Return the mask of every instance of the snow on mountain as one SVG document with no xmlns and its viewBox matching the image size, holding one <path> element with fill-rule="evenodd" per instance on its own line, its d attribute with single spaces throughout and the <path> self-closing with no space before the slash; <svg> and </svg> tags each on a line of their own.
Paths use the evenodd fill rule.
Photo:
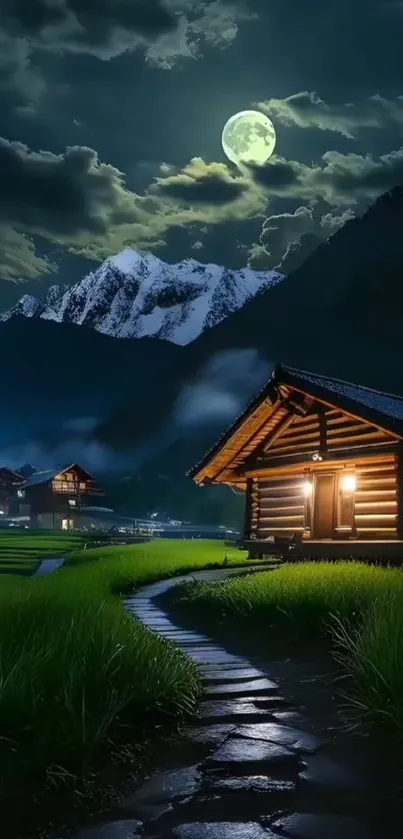
<svg viewBox="0 0 403 839">
<path fill-rule="evenodd" d="M 274 271 L 260 272 L 247 268 L 233 271 L 214 264 L 203 264 L 193 259 L 187 259 L 176 264 L 169 264 L 151 254 L 142 255 L 134 250 L 126 249 L 117 255 L 109 258 L 95 271 L 90 273 L 71 288 L 52 286 L 43 300 L 24 294 L 15 306 L 0 315 L 0 322 L 15 316 L 22 316 L 71 323 L 91 327 L 105 334 L 120 338 L 159 337 L 183 346 L 190 343 L 204 330 L 213 326 L 241 307 L 251 298 L 281 281 L 284 276 Z"/>
</svg>

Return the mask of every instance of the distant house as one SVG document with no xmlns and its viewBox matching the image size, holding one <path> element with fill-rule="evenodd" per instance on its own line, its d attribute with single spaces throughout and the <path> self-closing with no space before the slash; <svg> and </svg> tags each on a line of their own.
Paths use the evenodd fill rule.
<svg viewBox="0 0 403 839">
<path fill-rule="evenodd" d="M 268 383 L 203 459 L 189 474 L 199 484 L 223 484 L 246 491 L 246 505 L 243 541 L 252 556 L 268 554 L 274 546 L 287 551 L 293 543 L 303 556 L 403 556 L 403 398 L 284 366 L 278 366 Z"/>
<path fill-rule="evenodd" d="M 94 477 L 78 464 L 71 464 L 64 468 L 40 472 L 36 472 L 26 479 L 18 488 L 19 503 L 19 515 L 24 516 L 29 516 L 31 527 L 72 530 L 80 526 L 82 517 L 82 508 L 89 505 L 94 499 L 104 495 L 103 491 L 98 487 Z"/>
<path fill-rule="evenodd" d="M 0 516 L 8 516 L 12 508 L 15 499 L 17 495 L 18 488 L 24 483 L 24 477 L 20 474 L 3 465 L 0 469 Z"/>
</svg>

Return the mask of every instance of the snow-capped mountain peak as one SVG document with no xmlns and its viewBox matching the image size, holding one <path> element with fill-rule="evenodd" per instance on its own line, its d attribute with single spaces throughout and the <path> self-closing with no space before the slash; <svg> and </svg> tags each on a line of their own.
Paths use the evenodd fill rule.
<svg viewBox="0 0 403 839">
<path fill-rule="evenodd" d="M 110 257 L 96 270 L 71 287 L 51 286 L 43 300 L 24 294 L 14 307 L 0 315 L 0 321 L 5 321 L 17 315 L 87 326 L 114 337 L 122 338 L 155 337 L 166 339 L 180 345 L 187 345 L 206 329 L 214 326 L 257 294 L 282 280 L 284 276 L 274 271 L 261 272 L 250 269 L 232 270 L 213 264 L 204 264 L 190 258 L 170 265 L 152 254 L 141 254 L 134 250 L 126 249 L 115 256 Z"/>
</svg>

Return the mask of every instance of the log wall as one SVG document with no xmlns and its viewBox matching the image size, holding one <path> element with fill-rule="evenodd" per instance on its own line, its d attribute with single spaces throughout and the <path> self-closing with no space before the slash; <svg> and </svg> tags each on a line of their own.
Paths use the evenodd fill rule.
<svg viewBox="0 0 403 839">
<path fill-rule="evenodd" d="M 294 533 L 310 538 L 309 525 L 309 503 L 304 495 L 304 481 L 308 474 L 312 475 L 322 471 L 333 471 L 340 474 L 350 463 L 356 477 L 356 490 L 354 495 L 353 535 L 361 541 L 400 539 L 398 523 L 398 505 L 397 456 L 393 453 L 383 455 L 363 458 L 361 461 L 353 458 L 343 459 L 339 462 L 315 464 L 308 462 L 283 474 L 266 474 L 250 479 L 250 532 L 253 539 L 265 539 L 269 536 L 290 536 Z M 346 540 L 346 532 L 335 530 L 334 539 Z M 334 501 L 337 508 L 337 494 Z"/>
<path fill-rule="evenodd" d="M 260 480 L 255 479 L 252 492 L 252 529 L 257 539 L 265 539 L 271 534 L 279 536 L 290 536 L 294 533 L 303 533 L 305 520 L 305 498 L 303 492 L 304 473 L 302 471 L 293 475 L 271 479 L 264 478 Z"/>
<path fill-rule="evenodd" d="M 375 460 L 356 465 L 356 476 L 357 482 L 355 496 L 355 510 L 354 517 L 355 527 L 358 538 L 367 540 L 392 539 L 398 538 L 398 520 L 397 475 L 397 461 L 395 456 L 391 455 L 389 459 L 384 459 L 382 463 Z"/>
</svg>

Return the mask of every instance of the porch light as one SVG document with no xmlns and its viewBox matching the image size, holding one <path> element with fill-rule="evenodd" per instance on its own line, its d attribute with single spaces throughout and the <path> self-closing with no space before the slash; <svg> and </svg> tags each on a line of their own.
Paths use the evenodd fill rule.
<svg viewBox="0 0 403 839">
<path fill-rule="evenodd" d="M 342 491 L 346 493 L 354 493 L 356 489 L 356 479 L 355 475 L 351 474 L 347 474 L 342 477 L 341 486 Z"/>
<path fill-rule="evenodd" d="M 313 485 L 311 481 L 309 480 L 305 480 L 303 486 L 304 496 L 307 498 L 311 496 L 313 491 Z"/>
</svg>

